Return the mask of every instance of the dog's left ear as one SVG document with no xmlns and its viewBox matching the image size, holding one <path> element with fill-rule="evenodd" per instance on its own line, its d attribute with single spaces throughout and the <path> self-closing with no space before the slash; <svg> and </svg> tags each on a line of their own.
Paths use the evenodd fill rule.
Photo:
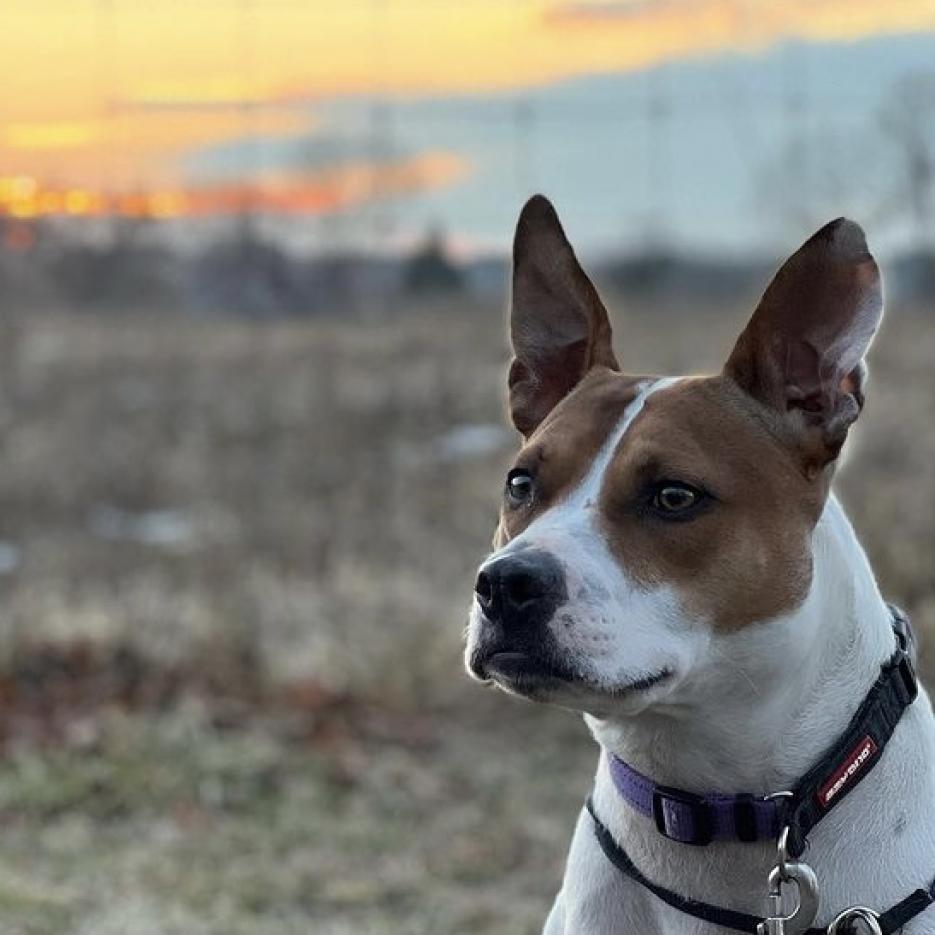
<svg viewBox="0 0 935 935">
<path fill-rule="evenodd" d="M 805 472 L 812 477 L 837 457 L 848 430 L 862 408 L 866 369 L 863 360 L 883 315 L 881 276 L 859 225 L 842 217 L 819 230 L 783 265 L 767 289 L 746 329 L 741 335 L 725 367 L 725 373 L 751 395 L 781 415 L 803 457 Z"/>
<path fill-rule="evenodd" d="M 591 367 L 598 365 L 618 369 L 611 345 L 611 329 L 606 311 L 593 285 L 579 264 L 551 203 L 544 196 L 536 195 L 527 202 L 520 215 L 514 240 L 512 302 L 510 327 L 514 356 L 509 373 L 510 408 L 514 425 L 527 439 L 561 399 L 569 393 Z"/>
</svg>

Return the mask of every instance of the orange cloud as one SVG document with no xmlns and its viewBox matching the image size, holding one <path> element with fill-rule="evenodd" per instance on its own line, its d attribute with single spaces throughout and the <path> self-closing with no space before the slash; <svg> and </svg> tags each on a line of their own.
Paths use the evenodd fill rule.
<svg viewBox="0 0 935 935">
<path fill-rule="evenodd" d="M 247 209 L 270 214 L 297 215 L 319 215 L 394 196 L 426 191 L 452 184 L 465 176 L 469 168 L 464 159 L 448 153 L 428 152 L 409 159 L 378 165 L 362 162 L 353 163 L 309 175 L 280 177 L 260 185 L 242 183 L 196 186 L 108 194 L 84 188 L 45 187 L 31 176 L 0 177 L 0 215 L 23 220 L 46 216 L 98 217 L 111 216 L 162 218 L 236 215 Z"/>
<path fill-rule="evenodd" d="M 543 12 L 543 23 L 565 42 L 573 59 L 580 44 L 591 45 L 595 70 L 652 63 L 678 56 L 730 49 L 754 50 L 790 37 L 819 41 L 849 41 L 873 35 L 907 33 L 935 29 L 935 5 L 928 0 L 889 0 L 884 4 L 871 0 L 703 0 L 572 0 L 550 3 Z"/>
<path fill-rule="evenodd" d="M 190 216 L 237 214 L 246 208 L 267 213 L 289 215 L 312 215 L 325 214 L 389 197 L 427 191 L 450 185 L 464 177 L 468 170 L 467 162 L 450 153 L 430 152 L 403 161 L 375 166 L 364 162 L 346 164 L 306 177 L 285 176 L 258 187 L 236 184 L 204 187 L 186 191 L 180 213 Z"/>
</svg>

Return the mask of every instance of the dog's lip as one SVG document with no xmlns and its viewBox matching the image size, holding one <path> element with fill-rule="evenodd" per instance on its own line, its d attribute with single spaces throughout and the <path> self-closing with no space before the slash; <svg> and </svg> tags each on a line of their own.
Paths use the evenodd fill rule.
<svg viewBox="0 0 935 935">
<path fill-rule="evenodd" d="M 538 654 L 528 651 L 509 649 L 490 652 L 483 660 L 482 666 L 488 678 L 499 676 L 507 679 L 518 676 L 536 676 L 542 678 L 567 680 L 572 676 Z"/>
<path fill-rule="evenodd" d="M 539 647 L 512 646 L 501 644 L 479 648 L 472 654 L 468 664 L 469 673 L 479 681 L 498 684 L 505 688 L 523 693 L 527 688 L 537 690 L 562 683 L 573 683 L 579 680 L 576 674 L 556 660 L 550 653 L 542 651 Z"/>
<path fill-rule="evenodd" d="M 584 690 L 590 689 L 607 696 L 623 698 L 641 694 L 670 681 L 675 675 L 675 671 L 667 666 L 638 677 L 627 683 L 615 686 L 595 684 L 585 673 L 574 671 L 556 660 L 554 656 L 535 647 L 505 645 L 501 642 L 477 648 L 469 661 L 468 670 L 474 678 L 487 683 L 494 682 L 513 689 L 556 687 L 560 684 L 575 685 Z"/>
<path fill-rule="evenodd" d="M 484 657 L 477 673 L 486 681 L 501 681 L 514 686 L 536 684 L 540 685 L 560 683 L 579 684 L 582 688 L 591 684 L 588 679 L 565 669 L 532 652 L 512 650 L 495 650 Z M 675 674 L 672 669 L 665 667 L 658 671 L 638 678 L 628 683 L 607 690 L 595 685 L 591 686 L 603 693 L 622 698 L 646 692 L 672 679 Z"/>
<path fill-rule="evenodd" d="M 674 674 L 673 670 L 666 667 L 655 673 L 641 677 L 623 686 L 614 690 L 614 694 L 629 694 L 629 693 L 646 691 L 670 679 Z"/>
</svg>

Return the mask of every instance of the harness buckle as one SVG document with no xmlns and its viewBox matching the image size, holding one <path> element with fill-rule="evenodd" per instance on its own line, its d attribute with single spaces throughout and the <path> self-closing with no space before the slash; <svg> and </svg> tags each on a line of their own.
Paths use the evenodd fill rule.
<svg viewBox="0 0 935 935">
<path fill-rule="evenodd" d="M 714 818 L 712 806 L 702 796 L 666 787 L 656 787 L 653 792 L 652 805 L 653 817 L 657 830 L 665 837 L 680 843 L 699 846 L 708 845 L 714 838 Z M 685 815 L 690 816 L 690 829 L 686 828 Z"/>
</svg>

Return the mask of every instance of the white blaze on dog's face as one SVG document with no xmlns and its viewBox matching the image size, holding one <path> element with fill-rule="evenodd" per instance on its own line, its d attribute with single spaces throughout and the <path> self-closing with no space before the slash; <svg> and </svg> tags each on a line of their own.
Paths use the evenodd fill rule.
<svg viewBox="0 0 935 935">
<path fill-rule="evenodd" d="M 599 714 L 635 713 L 651 705 L 684 703 L 711 674 L 727 643 L 766 621 L 784 618 L 804 601 L 812 579 L 811 535 L 826 500 L 833 462 L 862 404 L 863 358 L 882 315 L 880 277 L 859 227 L 843 218 L 821 229 L 785 263 L 770 285 L 721 374 L 709 377 L 667 378 L 626 376 L 617 369 L 606 310 L 577 261 L 549 201 L 536 195 L 521 213 L 515 240 L 511 334 L 515 357 L 509 375 L 511 415 L 525 441 L 508 475 L 494 551 L 479 570 L 467 636 L 466 659 L 470 673 L 513 692 Z"/>
</svg>

